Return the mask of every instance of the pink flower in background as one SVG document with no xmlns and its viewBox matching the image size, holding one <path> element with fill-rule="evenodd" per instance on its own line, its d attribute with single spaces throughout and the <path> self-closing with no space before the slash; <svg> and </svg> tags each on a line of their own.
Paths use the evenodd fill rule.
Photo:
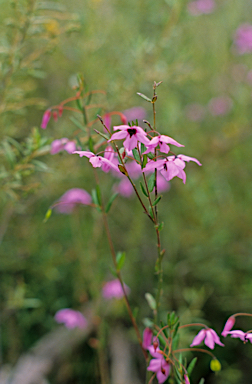
<svg viewBox="0 0 252 384">
<path fill-rule="evenodd" d="M 86 327 L 88 323 L 85 317 L 83 316 L 81 312 L 77 311 L 67 308 L 59 310 L 54 317 L 57 323 L 63 323 L 67 328 L 72 329 L 77 327 L 81 329 L 85 328 Z"/>
<path fill-rule="evenodd" d="M 203 14 L 209 14 L 213 12 L 215 8 L 216 5 L 214 0 L 197 0 L 189 2 L 187 7 L 188 11 L 191 15 L 196 16 Z"/>
<path fill-rule="evenodd" d="M 51 110 L 46 110 L 43 115 L 42 120 L 41 127 L 42 129 L 46 129 L 51 116 Z"/>
<path fill-rule="evenodd" d="M 78 188 L 75 188 L 68 190 L 65 194 L 61 196 L 57 203 L 56 202 L 55 208 L 59 213 L 70 214 L 73 210 L 76 205 L 80 204 L 87 205 L 91 204 L 92 200 L 92 199 L 88 192 L 87 192 L 83 189 Z"/>
<path fill-rule="evenodd" d="M 233 104 L 232 100 L 228 97 L 226 96 L 222 96 L 220 97 L 216 97 L 211 99 L 209 103 L 209 108 L 210 112 L 213 116 L 217 116 L 224 115 L 230 112 L 231 109 Z"/>
<path fill-rule="evenodd" d="M 119 299 L 123 297 L 124 296 L 122 287 L 121 286 L 120 282 L 117 278 L 106 283 L 105 284 L 102 289 L 102 294 L 105 299 L 110 299 L 115 298 Z M 130 288 L 125 284 L 124 283 L 124 287 L 127 294 L 131 293 L 130 292 Z"/>
<path fill-rule="evenodd" d="M 178 147 L 184 147 L 184 145 L 182 145 L 172 138 L 168 136 L 164 135 L 160 135 L 152 138 L 148 144 L 146 145 L 147 149 L 144 153 L 145 154 L 149 153 L 150 152 L 156 148 L 158 146 L 160 147 L 160 151 L 164 153 L 168 153 L 170 150 L 170 148 L 168 144 L 170 144 L 174 145 Z"/>
<path fill-rule="evenodd" d="M 51 148 L 50 153 L 53 155 L 60 152 L 61 151 L 65 150 L 66 151 L 70 154 L 72 154 L 76 149 L 76 145 L 74 141 L 70 141 L 66 138 L 61 138 L 63 139 L 58 139 L 54 140 L 51 144 Z"/>
<path fill-rule="evenodd" d="M 147 368 L 148 371 L 156 372 L 156 376 L 159 384 L 160 384 L 164 383 L 167 379 L 170 373 L 170 364 L 166 362 L 166 361 L 161 352 L 159 348 L 154 348 L 153 344 L 148 349 L 151 355 L 155 359 L 151 359 L 148 367 Z"/>
<path fill-rule="evenodd" d="M 252 51 L 252 25 L 247 23 L 246 24 L 242 24 L 236 31 L 234 37 L 234 43 L 236 47 L 237 52 L 240 54 L 251 53 Z"/>
<path fill-rule="evenodd" d="M 214 349 L 215 344 L 217 344 L 221 346 L 225 346 L 224 345 L 220 340 L 219 337 L 216 332 L 212 329 L 208 328 L 206 329 L 204 328 L 197 334 L 193 340 L 192 344 L 189 346 L 192 347 L 198 345 L 204 340 L 205 345 L 209 347 L 210 349 Z"/>
<path fill-rule="evenodd" d="M 146 145 L 150 142 L 149 141 L 147 137 L 147 133 L 140 127 L 136 126 L 121 125 L 119 126 L 114 126 L 114 130 L 119 130 L 118 132 L 114 133 L 108 141 L 109 142 L 113 141 L 114 140 L 118 140 L 125 139 L 124 143 L 123 144 L 126 149 L 130 151 L 131 150 L 137 147 L 137 145 L 138 141 Z"/>
<path fill-rule="evenodd" d="M 231 316 L 230 316 L 225 324 L 224 328 L 221 334 L 224 337 L 226 337 L 229 332 L 233 327 L 235 323 L 235 317 Z"/>
<path fill-rule="evenodd" d="M 102 170 L 107 173 L 110 169 L 111 168 L 110 163 L 114 163 L 113 162 L 115 155 L 113 148 L 111 146 L 107 146 L 104 152 L 104 158 L 108 160 L 109 162 L 109 164 L 105 163 L 102 164 Z"/>
<path fill-rule="evenodd" d="M 79 154 L 80 158 L 84 156 L 89 158 L 89 162 L 91 163 L 94 168 L 106 166 L 106 173 L 111 167 L 114 171 L 119 172 L 118 167 L 106 158 L 104 157 L 95 155 L 93 152 L 87 151 L 74 151 L 73 153 Z"/>
<path fill-rule="evenodd" d="M 146 110 L 142 107 L 133 107 L 129 109 L 123 111 L 123 113 L 127 120 L 128 121 L 130 122 L 137 119 L 138 120 L 140 121 L 146 118 Z"/>
<path fill-rule="evenodd" d="M 196 103 L 192 103 L 187 106 L 185 112 L 186 117 L 191 121 L 201 121 L 204 119 L 205 115 L 205 107 L 200 104 Z"/>
<path fill-rule="evenodd" d="M 151 329 L 147 327 L 147 328 L 144 329 L 143 336 L 143 340 L 142 344 L 143 348 L 147 350 L 149 346 L 150 347 L 152 343 L 152 341 L 153 333 Z"/>
<path fill-rule="evenodd" d="M 113 188 L 114 191 L 127 198 L 131 197 L 133 195 L 134 191 L 134 190 L 129 180 L 126 177 L 119 182 L 119 183 L 114 185 Z"/>
<path fill-rule="evenodd" d="M 190 384 L 189 378 L 188 375 L 185 374 L 184 376 L 185 384 Z"/>
</svg>

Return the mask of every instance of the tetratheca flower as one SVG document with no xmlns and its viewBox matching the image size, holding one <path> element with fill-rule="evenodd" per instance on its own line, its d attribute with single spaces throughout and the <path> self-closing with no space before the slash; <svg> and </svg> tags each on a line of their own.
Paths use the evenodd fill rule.
<svg viewBox="0 0 252 384">
<path fill-rule="evenodd" d="M 109 142 L 113 141 L 114 140 L 118 140 L 125 139 L 124 143 L 123 144 L 126 149 L 130 151 L 131 150 L 137 147 L 137 143 L 140 142 L 146 145 L 149 143 L 149 139 L 147 138 L 147 134 L 141 127 L 135 126 L 121 125 L 119 126 L 114 126 L 114 130 L 118 130 L 120 131 L 114 133 L 108 141 Z"/>
<path fill-rule="evenodd" d="M 155 359 L 151 359 L 148 367 L 147 368 L 148 371 L 156 372 L 156 376 L 159 384 L 160 384 L 164 383 L 167 379 L 170 373 L 170 365 L 165 359 L 163 355 L 161 350 L 157 347 L 156 349 L 152 344 L 148 349 L 151 355 Z"/>
<path fill-rule="evenodd" d="M 215 344 L 217 344 L 221 346 L 225 346 L 224 345 L 220 340 L 219 337 L 216 332 L 212 329 L 208 328 L 204 328 L 199 332 L 193 340 L 192 344 L 189 346 L 192 347 L 198 345 L 204 340 L 205 345 L 209 347 L 210 349 L 214 349 Z"/>
<path fill-rule="evenodd" d="M 82 329 L 86 327 L 88 323 L 86 319 L 82 313 L 78 311 L 73 310 L 69 308 L 64 308 L 66 309 L 62 309 L 57 312 L 56 313 L 54 319 L 55 317 L 56 322 L 60 323 L 64 323 L 64 324 L 67 328 L 72 329 L 77 327 Z"/>
</svg>

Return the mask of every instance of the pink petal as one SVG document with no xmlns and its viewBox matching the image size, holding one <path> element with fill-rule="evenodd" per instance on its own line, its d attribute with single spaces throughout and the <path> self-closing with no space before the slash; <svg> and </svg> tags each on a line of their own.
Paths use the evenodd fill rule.
<svg viewBox="0 0 252 384">
<path fill-rule="evenodd" d="M 222 336 L 226 337 L 228 333 L 233 327 L 235 323 L 235 319 L 232 315 L 231 317 L 229 317 L 227 321 L 221 334 Z"/>
<path fill-rule="evenodd" d="M 46 110 L 44 113 L 43 117 L 42 118 L 41 128 L 43 129 L 47 129 L 46 128 L 51 116 L 51 112 L 50 110 Z"/>
<path fill-rule="evenodd" d="M 195 337 L 193 340 L 193 341 L 190 346 L 191 347 L 198 345 L 203 341 L 206 335 L 206 329 L 202 329 Z"/>
</svg>

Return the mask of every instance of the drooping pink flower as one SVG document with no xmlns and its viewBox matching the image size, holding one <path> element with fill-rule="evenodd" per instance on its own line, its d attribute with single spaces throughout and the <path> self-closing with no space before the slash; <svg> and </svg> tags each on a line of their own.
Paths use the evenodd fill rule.
<svg viewBox="0 0 252 384">
<path fill-rule="evenodd" d="M 46 129 L 51 116 L 51 110 L 49 109 L 45 111 L 42 118 L 41 128 L 44 129 Z"/>
<path fill-rule="evenodd" d="M 170 152 L 170 148 L 168 144 L 170 144 L 174 145 L 178 147 L 183 147 L 185 146 L 181 144 L 177 142 L 177 141 L 170 137 L 165 135 L 160 135 L 152 138 L 148 144 L 146 145 L 147 149 L 144 153 L 145 154 L 149 153 L 150 152 L 156 148 L 158 145 L 159 147 L 161 152 L 166 153 Z"/>
<path fill-rule="evenodd" d="M 229 332 L 233 327 L 235 323 L 235 317 L 231 316 L 230 316 L 225 324 L 224 328 L 221 334 L 224 337 L 226 337 Z"/>
<path fill-rule="evenodd" d="M 149 139 L 147 137 L 147 133 L 140 127 L 136 126 L 120 125 L 121 126 L 116 126 L 115 125 L 114 130 L 118 130 L 120 131 L 114 133 L 108 141 L 109 143 L 113 140 L 118 140 L 125 139 L 124 143 L 123 144 L 126 149 L 130 151 L 131 150 L 137 147 L 137 143 L 140 142 L 146 145 L 149 143 Z"/>
<path fill-rule="evenodd" d="M 147 368 L 148 371 L 156 372 L 156 376 L 159 384 L 160 384 L 164 383 L 167 379 L 170 373 L 170 365 L 165 359 L 163 356 L 162 351 L 157 347 L 156 349 L 152 344 L 148 349 L 151 355 L 155 359 L 151 359 L 148 367 Z"/>
<path fill-rule="evenodd" d="M 67 328 L 72 329 L 77 327 L 82 329 L 86 327 L 88 323 L 86 319 L 82 314 L 81 312 L 77 311 L 67 308 L 59 310 L 54 317 L 57 323 L 63 323 Z"/>
<path fill-rule="evenodd" d="M 89 158 L 89 162 L 91 163 L 94 168 L 101 167 L 104 165 L 105 165 L 110 169 L 111 167 L 114 171 L 118 172 L 118 167 L 113 163 L 106 158 L 104 157 L 95 155 L 93 152 L 87 151 L 74 151 L 73 153 L 79 154 L 80 158 L 84 156 Z M 107 170 L 106 171 L 107 173 Z"/>
<path fill-rule="evenodd" d="M 234 37 L 234 43 L 236 47 L 237 52 L 240 54 L 251 53 L 252 51 L 252 25 L 247 23 L 241 25 L 240 26 L 236 31 Z"/>
<path fill-rule="evenodd" d="M 224 345 L 220 340 L 219 337 L 216 332 L 212 329 L 208 328 L 204 328 L 197 334 L 193 340 L 192 344 L 190 346 L 192 347 L 198 345 L 204 340 L 205 345 L 209 347 L 210 349 L 214 349 L 215 344 L 217 344 L 221 346 L 225 346 Z"/>
<path fill-rule="evenodd" d="M 213 0 L 196 0 L 188 3 L 188 8 L 187 6 L 188 11 L 191 15 L 196 16 L 203 14 L 208 14 L 213 12 L 215 8 L 215 1 Z"/>
<path fill-rule="evenodd" d="M 232 330 L 234 331 L 230 331 L 226 334 L 228 334 L 233 338 L 240 338 L 240 340 L 241 340 L 245 343 L 247 343 L 249 340 L 252 344 L 252 333 L 246 333 L 240 330 Z"/>
<path fill-rule="evenodd" d="M 122 287 L 119 280 L 117 278 L 106 283 L 105 284 L 102 289 L 102 294 L 105 299 L 110 299 L 114 298 L 119 299 L 123 297 L 124 295 Z M 130 292 L 130 288 L 125 284 L 124 283 L 124 287 L 127 294 L 131 293 Z"/>
<path fill-rule="evenodd" d="M 113 161 L 115 156 L 115 153 L 112 147 L 111 146 L 107 146 L 104 152 L 104 158 L 108 160 L 109 162 L 114 164 L 115 165 Z M 102 166 L 102 170 L 107 173 L 108 172 L 110 171 L 111 167 L 109 164 L 105 163 L 103 163 Z M 118 172 L 118 169 L 117 170 Z"/>
<path fill-rule="evenodd" d="M 76 149 L 76 145 L 74 141 L 70 141 L 66 138 L 61 138 L 63 139 L 58 139 L 54 140 L 51 144 L 51 148 L 50 153 L 53 155 L 65 150 L 70 154 L 72 154 Z"/>
<path fill-rule="evenodd" d="M 55 205 L 55 209 L 60 213 L 69 214 L 73 211 L 74 207 L 79 204 L 87 205 L 91 204 L 92 200 L 92 199 L 88 192 L 87 192 L 83 189 L 78 188 L 74 188 L 69 190 L 63 194 Z"/>
<path fill-rule="evenodd" d="M 147 327 L 147 328 L 144 329 L 143 336 L 143 340 L 142 345 L 144 349 L 148 349 L 148 347 L 150 347 L 152 343 L 153 332 L 152 329 L 151 329 Z"/>
<path fill-rule="evenodd" d="M 227 114 L 231 110 L 233 103 L 231 99 L 229 97 L 225 96 L 220 96 L 222 97 L 216 97 L 211 99 L 209 103 L 209 107 L 210 113 L 214 116 L 218 116 Z"/>
</svg>

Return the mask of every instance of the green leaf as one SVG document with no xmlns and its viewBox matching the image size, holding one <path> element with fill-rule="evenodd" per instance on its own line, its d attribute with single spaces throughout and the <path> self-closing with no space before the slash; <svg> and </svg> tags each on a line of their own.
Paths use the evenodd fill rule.
<svg viewBox="0 0 252 384">
<path fill-rule="evenodd" d="M 16 157 L 14 152 L 11 147 L 7 141 L 3 141 L 2 145 L 4 149 L 4 154 L 7 160 L 11 166 L 12 167 L 13 167 L 15 162 L 16 162 Z"/>
<path fill-rule="evenodd" d="M 112 195 L 109 200 L 106 206 L 105 211 L 107 213 L 108 213 L 111 207 L 113 202 L 117 196 L 119 194 L 117 193 L 116 193 Z"/>
<path fill-rule="evenodd" d="M 146 299 L 150 308 L 153 310 L 156 310 L 156 301 L 154 297 L 149 293 L 146 293 L 145 296 Z"/>
<path fill-rule="evenodd" d="M 81 103 L 80 99 L 76 99 L 77 106 L 80 111 L 83 111 L 83 107 Z"/>
<path fill-rule="evenodd" d="M 143 155 L 143 161 L 141 167 L 142 169 L 146 166 L 148 159 L 147 155 L 145 155 L 147 154 Z"/>
<path fill-rule="evenodd" d="M 139 312 L 139 308 L 137 307 L 136 306 L 133 310 L 133 317 L 136 319 Z"/>
<path fill-rule="evenodd" d="M 149 205 L 148 212 L 152 219 L 154 219 L 153 214 L 152 207 L 151 208 Z"/>
<path fill-rule="evenodd" d="M 179 325 L 180 327 L 180 322 L 178 321 L 174 328 L 173 337 L 175 338 L 178 331 Z"/>
<path fill-rule="evenodd" d="M 197 357 L 196 357 L 194 358 L 193 358 L 189 365 L 188 364 L 187 371 L 188 375 L 192 375 L 191 374 L 194 368 L 197 361 Z"/>
<path fill-rule="evenodd" d="M 90 135 L 88 142 L 88 147 L 90 151 L 94 153 L 94 151 L 93 140 L 91 136 Z"/>
<path fill-rule="evenodd" d="M 49 208 L 46 213 L 45 216 L 44 220 L 43 221 L 45 224 L 51 216 L 52 212 L 52 210 L 53 209 Z"/>
<path fill-rule="evenodd" d="M 170 314 L 168 311 L 167 318 L 167 323 L 170 328 L 171 323 L 170 320 Z"/>
<path fill-rule="evenodd" d="M 79 120 L 72 116 L 68 118 L 72 121 L 73 125 L 74 124 L 80 129 L 86 133 L 86 130 Z"/>
<path fill-rule="evenodd" d="M 118 271 L 120 271 L 123 266 L 125 261 L 126 253 L 124 252 L 118 252 L 116 256 L 117 270 Z"/>
<path fill-rule="evenodd" d="M 97 198 L 99 206 L 103 205 L 102 204 L 101 195 L 101 191 L 99 185 L 96 185 L 96 190 Z"/>
<path fill-rule="evenodd" d="M 94 131 L 106 140 L 109 140 L 109 136 L 103 133 L 102 133 L 99 131 L 95 129 L 94 130 Z"/>
<path fill-rule="evenodd" d="M 91 193 L 93 202 L 95 204 L 98 211 L 101 212 L 101 210 L 99 200 L 97 194 L 97 190 L 93 189 Z"/>
<path fill-rule="evenodd" d="M 134 157 L 137 162 L 140 163 L 140 157 L 137 149 L 135 147 L 132 151 Z"/>
<path fill-rule="evenodd" d="M 128 173 L 126 169 L 123 165 L 119 164 L 118 167 L 121 173 L 128 177 Z"/>
<path fill-rule="evenodd" d="M 148 158 L 153 159 L 155 157 L 153 153 L 149 152 L 147 155 Z"/>
<path fill-rule="evenodd" d="M 40 171 L 48 172 L 49 170 L 48 166 L 44 162 L 37 160 L 36 161 L 35 159 L 30 162 L 33 164 L 34 164 L 37 170 Z"/>
<path fill-rule="evenodd" d="M 153 206 L 157 205 L 161 199 L 162 197 L 163 196 L 158 196 L 158 198 L 153 202 Z"/>
<path fill-rule="evenodd" d="M 173 339 L 172 346 L 173 350 L 176 350 L 178 346 L 180 337 L 179 338 L 179 334 L 177 334 Z"/>
<path fill-rule="evenodd" d="M 144 318 L 142 321 L 145 327 L 150 328 L 152 328 L 154 324 L 153 322 L 154 321 L 148 318 Z"/>
<path fill-rule="evenodd" d="M 205 379 L 203 378 L 202 377 L 199 383 L 200 384 L 204 384 L 205 383 Z"/>
<path fill-rule="evenodd" d="M 158 226 L 158 230 L 161 231 L 162 230 L 164 226 L 164 222 L 161 222 Z"/>
<path fill-rule="evenodd" d="M 146 147 L 142 142 L 141 144 L 141 153 L 145 152 L 147 148 Z"/>
<path fill-rule="evenodd" d="M 141 181 L 140 182 L 140 186 L 143 193 L 147 198 L 148 196 L 148 195 Z"/>
<path fill-rule="evenodd" d="M 141 93 L 137 92 L 137 96 L 138 95 L 145 100 L 149 102 L 152 102 L 152 100 L 145 95 Z"/>
<path fill-rule="evenodd" d="M 155 180 L 155 173 L 153 173 L 148 180 L 148 188 L 150 192 L 152 192 L 154 188 L 156 183 Z"/>
</svg>

